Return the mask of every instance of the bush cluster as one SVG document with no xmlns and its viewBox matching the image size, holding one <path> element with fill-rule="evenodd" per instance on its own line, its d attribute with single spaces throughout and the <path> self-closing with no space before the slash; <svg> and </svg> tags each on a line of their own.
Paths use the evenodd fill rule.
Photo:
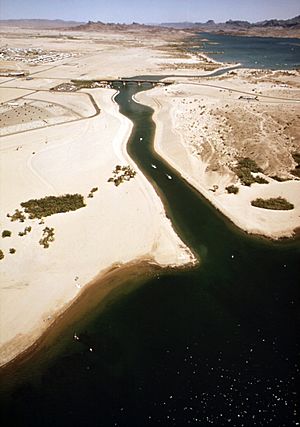
<svg viewBox="0 0 300 427">
<path fill-rule="evenodd" d="M 273 176 L 271 176 L 271 178 L 279 182 L 284 182 L 288 180 L 287 178 L 284 178 L 277 175 Z"/>
<path fill-rule="evenodd" d="M 12 231 L 7 230 L 3 230 L 2 234 L 2 238 L 9 237 L 10 237 L 12 233 L 10 232 Z"/>
<path fill-rule="evenodd" d="M 95 84 L 95 81 L 93 80 L 71 80 L 72 84 L 74 84 L 78 89 L 89 88 L 93 88 Z"/>
<path fill-rule="evenodd" d="M 89 198 L 93 198 L 93 193 L 97 191 L 98 191 L 98 187 L 95 187 L 91 189 L 89 194 L 88 197 Z"/>
<path fill-rule="evenodd" d="M 4 257 L 4 254 L 2 250 L 0 250 L 0 259 L 1 261 Z"/>
<path fill-rule="evenodd" d="M 294 153 L 292 156 L 294 160 L 297 164 L 295 168 L 296 169 L 291 170 L 290 172 L 295 176 L 300 178 L 300 153 Z"/>
<path fill-rule="evenodd" d="M 26 202 L 22 202 L 21 205 L 28 214 L 30 219 L 47 217 L 54 214 L 67 212 L 70 211 L 74 211 L 85 206 L 84 199 L 82 195 L 78 194 L 67 194 L 62 196 L 49 196 L 44 198 L 38 199 L 32 199 Z"/>
<path fill-rule="evenodd" d="M 13 215 L 7 214 L 7 217 L 11 218 L 12 223 L 13 222 L 19 220 L 20 222 L 24 222 L 26 218 L 23 212 L 18 209 L 16 209 L 14 214 Z"/>
<path fill-rule="evenodd" d="M 259 167 L 255 161 L 248 157 L 244 157 L 246 158 L 240 158 L 238 161 L 238 168 L 246 168 L 255 173 L 262 172 L 263 172 L 261 168 Z"/>
<path fill-rule="evenodd" d="M 254 183 L 264 184 L 268 183 L 268 181 L 261 177 L 254 177 L 251 172 L 255 173 L 262 172 L 262 169 L 257 165 L 255 161 L 247 157 L 246 158 L 242 158 L 238 160 L 238 165 L 233 169 L 243 185 L 250 186 Z"/>
<path fill-rule="evenodd" d="M 268 184 L 268 182 L 265 178 L 258 176 L 256 177 L 255 178 L 255 182 L 261 184 Z"/>
<path fill-rule="evenodd" d="M 113 177 L 109 178 L 107 182 L 114 182 L 115 186 L 118 186 L 125 181 L 129 181 L 131 179 L 135 177 L 136 173 L 130 166 L 125 166 L 117 165 L 113 171 Z"/>
<path fill-rule="evenodd" d="M 42 237 L 39 242 L 39 244 L 43 246 L 44 248 L 48 248 L 49 246 L 49 242 L 53 242 L 55 240 L 54 237 L 54 228 L 45 227 L 45 229 L 43 229 L 43 233 Z"/>
<path fill-rule="evenodd" d="M 273 210 L 290 210 L 294 209 L 294 205 L 285 199 L 281 197 L 276 197 L 278 198 L 263 199 L 261 198 L 251 201 L 251 205 L 256 207 Z"/>
<path fill-rule="evenodd" d="M 292 156 L 294 160 L 297 164 L 299 167 L 300 163 L 300 153 L 296 153 L 292 154 Z"/>
<path fill-rule="evenodd" d="M 26 226 L 23 232 L 19 232 L 18 235 L 20 236 L 24 236 L 28 233 L 31 232 L 32 228 L 33 227 L 29 226 L 27 228 Z"/>
<path fill-rule="evenodd" d="M 239 188 L 233 185 L 229 185 L 231 186 L 226 187 L 227 192 L 230 194 L 237 194 L 239 192 Z"/>
</svg>

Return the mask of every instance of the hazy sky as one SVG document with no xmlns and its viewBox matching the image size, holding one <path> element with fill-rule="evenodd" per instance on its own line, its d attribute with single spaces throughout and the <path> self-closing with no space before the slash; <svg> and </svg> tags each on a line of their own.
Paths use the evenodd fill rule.
<svg viewBox="0 0 300 427">
<path fill-rule="evenodd" d="M 0 0 L 0 19 L 40 18 L 84 21 L 123 22 L 128 23 L 134 21 L 142 23 L 155 23 L 177 21 L 194 21 L 203 22 L 209 19 L 213 19 L 217 22 L 222 22 L 230 19 L 242 19 L 252 21 L 256 21 L 273 18 L 279 18 L 286 19 L 300 14 L 300 0 L 295 0 Z"/>
</svg>

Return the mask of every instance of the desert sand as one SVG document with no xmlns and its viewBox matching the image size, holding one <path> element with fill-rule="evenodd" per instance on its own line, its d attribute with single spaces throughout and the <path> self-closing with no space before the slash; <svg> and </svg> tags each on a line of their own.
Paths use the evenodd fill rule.
<svg viewBox="0 0 300 427">
<path fill-rule="evenodd" d="M 159 67 L 161 52 L 153 59 L 151 55 L 155 52 L 146 47 L 126 47 L 126 37 L 122 35 L 124 50 L 119 51 L 119 44 L 105 44 L 106 36 L 94 35 L 96 41 L 101 41 L 101 49 L 88 52 L 93 36 L 88 35 L 81 43 L 81 48 L 72 45 L 79 55 L 58 61 L 50 69 L 49 64 L 30 66 L 25 64 L 26 71 L 30 73 L 30 79 L 1 78 L 0 92 L 1 102 L 2 135 L 0 148 L 1 158 L 1 230 L 11 230 L 11 237 L 1 237 L 1 247 L 4 257 L 1 261 L 1 324 L 0 343 L 1 353 L 0 364 L 5 364 L 31 345 L 86 287 L 96 276 L 101 278 L 101 272 L 105 273 L 112 265 L 122 265 L 139 260 L 144 260 L 164 266 L 185 266 L 196 262 L 195 257 L 175 233 L 158 196 L 141 172 L 127 154 L 126 143 L 132 128 L 132 123 L 119 113 L 117 104 L 113 100 L 116 91 L 104 88 L 68 93 L 49 92 L 50 88 L 73 78 L 91 78 L 146 73 L 148 65 L 159 72 Z M 46 217 L 42 222 L 37 219 L 11 222 L 7 215 L 20 208 L 20 203 L 35 198 L 80 193 L 85 197 L 86 206 L 73 212 L 61 213 Z M 130 165 L 137 173 L 135 177 L 117 187 L 108 181 L 116 165 Z M 42 42 L 44 48 L 69 49 L 60 41 L 56 45 L 52 39 L 26 39 L 21 41 L 11 38 L 12 45 L 38 45 Z M 54 228 L 55 239 L 46 249 L 39 243 L 45 227 Z M 16 61 L 9 65 L 11 69 L 25 67 Z M 25 227 L 31 227 L 31 231 L 20 237 Z M 88 196 L 92 188 L 98 188 L 91 199 Z"/>
<path fill-rule="evenodd" d="M 16 48 L 29 49 L 22 60 L 13 57 L 0 62 L 4 70 L 25 72 L 23 77 L 0 77 L 1 161 L 0 221 L 1 231 L 8 230 L 12 236 L 0 237 L 3 256 L 1 260 L 0 364 L 4 365 L 32 345 L 96 277 L 100 277 L 113 265 L 124 265 L 133 261 L 144 260 L 164 266 L 180 267 L 197 263 L 195 256 L 176 234 L 155 191 L 128 155 L 125 147 L 133 124 L 121 115 L 114 100 L 115 91 L 109 88 L 83 89 L 77 92 L 51 92 L 51 88 L 74 79 L 103 79 L 152 74 L 177 74 L 183 76 L 208 75 L 211 70 L 224 65 L 212 62 L 207 58 L 184 54 L 173 46 L 180 45 L 183 35 L 145 33 L 134 34 L 66 32 L 1 29 L 1 44 Z M 300 203 L 299 181 L 295 179 L 284 182 L 271 181 L 268 185 L 255 184 L 246 188 L 241 187 L 238 195 L 226 194 L 225 186 L 237 180 L 229 167 L 240 149 L 235 152 L 231 144 L 211 144 L 211 140 L 219 130 L 224 133 L 215 109 L 217 103 L 224 109 L 227 104 L 238 105 L 246 112 L 248 104 L 237 100 L 241 94 L 251 89 L 250 76 L 232 75 L 228 81 L 215 80 L 200 81 L 194 78 L 179 80 L 167 88 L 158 87 L 146 93 L 140 93 L 137 99 L 154 107 L 157 126 L 155 149 L 220 210 L 244 230 L 275 238 L 292 235 L 294 229 L 299 226 Z M 86 206 L 75 211 L 47 216 L 42 222 L 36 219 L 12 222 L 7 215 L 20 208 L 20 203 L 31 199 L 75 193 L 83 194 Z M 249 202 L 254 196 L 280 196 L 288 198 L 295 206 L 295 210 L 283 212 L 267 211 L 251 207 Z M 116 165 L 129 166 L 138 173 L 133 178 L 117 187 L 109 180 Z M 294 99 L 274 104 L 295 109 L 290 115 L 299 114 L 298 89 L 281 88 L 280 96 Z M 294 166 L 291 156 L 295 128 L 291 125 L 286 160 L 281 163 L 281 174 L 287 174 L 288 166 Z M 46 226 L 54 229 L 54 241 L 45 249 L 39 242 Z M 34 64 L 26 60 L 33 57 L 30 49 L 41 49 L 49 55 L 49 62 L 40 62 L 39 56 L 34 56 Z M 193 124 L 200 116 L 200 104 L 207 109 L 200 124 Z M 268 82 L 268 86 L 268 95 L 273 94 L 273 89 Z M 26 227 L 31 227 L 31 231 L 20 236 Z M 92 197 L 88 197 L 92 188 L 97 188 Z M 271 141 L 268 128 L 265 140 Z M 207 140 L 205 146 L 201 147 L 203 137 Z"/>
<path fill-rule="evenodd" d="M 300 108 L 299 72 L 265 73 L 238 70 L 225 78 L 195 79 L 178 79 L 177 83 L 167 88 L 157 87 L 150 91 L 139 93 L 136 97 L 138 101 L 150 106 L 155 110 L 154 117 L 157 127 L 155 139 L 155 150 L 219 210 L 244 231 L 265 236 L 274 239 L 293 236 L 300 226 L 300 180 L 290 172 L 297 166 L 291 154 L 300 152 L 300 130 L 299 126 Z M 247 157 L 253 159 L 264 173 L 255 174 L 267 180 L 265 184 L 254 183 L 250 186 L 243 186 L 233 170 L 237 163 L 237 159 Z M 252 206 L 250 202 L 258 198 L 268 199 L 283 197 L 295 206 L 293 210 L 268 210 Z M 229 194 L 225 188 L 234 184 L 238 189 L 238 194 Z M 257 73 L 259 79 L 253 79 Z M 278 177 L 285 182 L 278 182 Z"/>
</svg>

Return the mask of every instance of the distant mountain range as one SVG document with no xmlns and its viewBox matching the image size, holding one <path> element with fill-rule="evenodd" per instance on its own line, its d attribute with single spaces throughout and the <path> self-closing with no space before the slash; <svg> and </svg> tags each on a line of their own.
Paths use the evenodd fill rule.
<svg viewBox="0 0 300 427">
<path fill-rule="evenodd" d="M 53 29 L 64 30 L 87 31 L 134 31 L 145 30 L 149 32 L 158 30 L 163 31 L 174 31 L 173 27 L 164 27 L 156 24 L 151 25 L 141 24 L 134 22 L 130 24 L 112 23 L 106 23 L 99 21 L 94 22 L 92 21 L 85 22 L 67 21 L 56 19 L 58 20 L 34 19 L 20 19 L 18 20 L 0 20 L 0 27 L 14 27 L 26 29 L 26 28 L 39 29 Z"/>
<path fill-rule="evenodd" d="M 187 22 L 167 23 L 163 23 L 159 25 L 166 27 L 185 29 L 190 28 L 194 29 L 199 27 L 204 28 L 204 27 L 209 29 L 216 28 L 223 29 L 235 27 L 236 28 L 248 29 L 251 28 L 270 28 L 279 27 L 289 29 L 300 29 L 300 15 L 293 18 L 285 20 L 280 20 L 274 19 L 251 23 L 247 21 L 241 20 L 229 20 L 224 23 L 215 23 L 212 19 L 204 23 L 198 22 Z"/>
<path fill-rule="evenodd" d="M 75 26 L 70 29 L 80 31 L 135 31 L 139 31 L 143 30 L 149 32 L 154 32 L 158 30 L 163 31 L 168 31 L 168 32 L 176 30 L 172 26 L 166 27 L 160 25 L 150 24 L 152 25 L 140 24 L 134 21 L 132 24 L 110 23 L 106 23 L 99 21 L 96 22 L 90 21 L 88 23 L 80 25 Z"/>
<path fill-rule="evenodd" d="M 84 24 L 84 22 L 68 21 L 61 20 L 59 19 L 55 20 L 39 19 L 10 19 L 8 20 L 0 20 L 0 26 L 12 27 L 25 28 L 42 28 L 40 29 L 62 28 L 75 27 L 73 26 Z"/>
<path fill-rule="evenodd" d="M 159 28 L 164 31 L 181 30 L 190 30 L 195 31 L 228 33 L 246 35 L 290 34 L 294 34 L 300 38 L 300 15 L 290 19 L 282 20 L 272 19 L 254 23 L 242 20 L 229 20 L 224 23 L 215 23 L 212 19 L 204 23 L 198 22 L 184 22 L 166 23 L 149 25 L 141 24 L 134 22 L 132 24 L 106 23 L 99 21 L 95 22 L 91 21 L 87 22 L 66 21 L 62 20 L 32 19 L 0 20 L 0 26 L 25 28 L 70 30 L 85 31 L 134 31 L 145 30 L 148 32 L 154 31 Z"/>
</svg>

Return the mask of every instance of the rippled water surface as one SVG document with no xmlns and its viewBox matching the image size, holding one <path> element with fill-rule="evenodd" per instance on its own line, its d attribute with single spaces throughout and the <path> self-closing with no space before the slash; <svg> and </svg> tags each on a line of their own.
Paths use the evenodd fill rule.
<svg viewBox="0 0 300 427">
<path fill-rule="evenodd" d="M 206 53 L 217 61 L 235 63 L 241 63 L 243 67 L 253 68 L 288 69 L 300 68 L 300 39 L 292 38 L 258 37 L 246 37 L 226 35 L 222 35 L 210 33 L 199 33 L 198 37 L 193 38 L 193 43 L 201 45 L 195 49 Z"/>
<path fill-rule="evenodd" d="M 135 275 L 128 278 L 122 289 L 104 308 L 95 296 L 92 310 L 86 309 L 79 318 L 61 330 L 49 348 L 45 348 L 26 362 L 21 370 L 12 369 L 2 385 L 1 393 L 3 425 L 8 426 L 197 426 L 295 426 L 298 419 L 297 407 L 296 382 L 299 372 L 299 300 L 300 248 L 298 242 L 273 243 L 246 235 L 234 227 L 153 152 L 152 143 L 155 127 L 151 118 L 152 110 L 134 102 L 131 97 L 134 93 L 152 86 L 130 84 L 123 88 L 117 98 L 122 113 L 134 121 L 135 126 L 129 142 L 128 151 L 153 184 L 165 203 L 167 213 L 181 237 L 193 250 L 201 261 L 197 268 L 180 271 L 153 270 L 141 276 Z M 72 338 L 75 330 L 80 340 Z"/>
</svg>

